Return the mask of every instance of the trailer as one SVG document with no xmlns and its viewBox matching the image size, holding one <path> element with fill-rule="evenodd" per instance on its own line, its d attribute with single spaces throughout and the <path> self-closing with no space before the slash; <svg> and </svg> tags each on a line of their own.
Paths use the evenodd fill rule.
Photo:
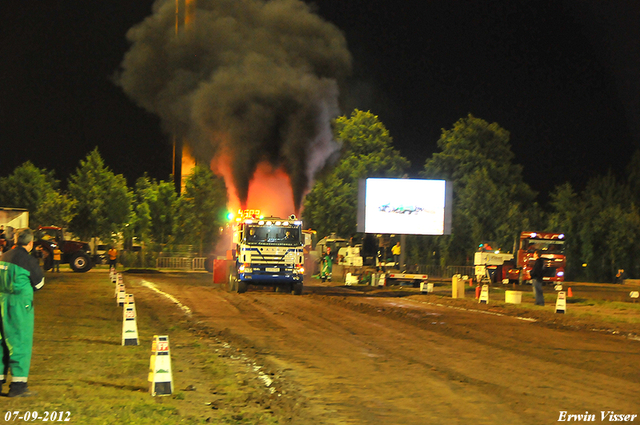
<svg viewBox="0 0 640 425">
<path fill-rule="evenodd" d="M 389 273 L 386 275 L 384 287 L 385 286 L 396 284 L 411 283 L 413 287 L 419 287 L 422 282 L 428 282 L 428 275 L 424 274 L 418 274 L 396 273 Z"/>
</svg>

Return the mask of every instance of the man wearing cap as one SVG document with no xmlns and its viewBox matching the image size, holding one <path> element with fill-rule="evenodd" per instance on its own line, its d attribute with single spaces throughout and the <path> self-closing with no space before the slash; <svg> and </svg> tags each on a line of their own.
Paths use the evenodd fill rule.
<svg viewBox="0 0 640 425">
<path fill-rule="evenodd" d="M 3 370 L 0 371 L 0 383 L 5 384 L 9 370 L 12 377 L 8 397 L 22 397 L 32 395 L 27 386 L 27 382 L 31 361 L 34 327 L 34 316 L 33 301 L 34 291 L 39 290 L 44 284 L 44 275 L 36 259 L 28 253 L 33 249 L 33 234 L 30 229 L 26 228 L 18 231 L 15 236 L 16 247 L 0 256 L 0 329 L 1 349 L 0 354 Z"/>
</svg>

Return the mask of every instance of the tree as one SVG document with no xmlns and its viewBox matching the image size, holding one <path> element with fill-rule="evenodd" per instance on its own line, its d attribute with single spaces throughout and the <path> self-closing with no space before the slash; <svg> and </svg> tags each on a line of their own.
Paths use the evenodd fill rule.
<svg viewBox="0 0 640 425">
<path fill-rule="evenodd" d="M 582 201 L 569 182 L 556 187 L 550 195 L 550 204 L 551 210 L 548 216 L 548 220 L 547 229 L 552 232 L 557 232 L 564 233 L 566 237 L 565 255 L 567 259 L 567 263 L 565 271 L 565 279 L 574 279 L 582 274 L 581 259 L 582 258 L 579 230 L 581 218 L 581 207 Z"/>
<path fill-rule="evenodd" d="M 510 249 L 519 232 L 539 221 L 538 207 L 534 202 L 535 194 L 528 185 L 523 182 L 521 166 L 513 163 L 514 156 L 510 147 L 510 133 L 495 123 L 489 123 L 470 114 L 455 123 L 452 129 L 442 131 L 437 147 L 441 150 L 426 161 L 423 175 L 428 178 L 446 179 L 453 182 L 453 227 L 452 234 L 438 239 L 444 262 L 448 264 L 461 264 L 466 263 L 481 241 L 494 241 L 505 250 Z"/>
<path fill-rule="evenodd" d="M 640 235 L 640 217 L 637 206 L 631 202 L 632 197 L 627 185 L 619 183 L 610 172 L 607 176 L 597 176 L 591 179 L 580 196 L 579 201 L 573 207 L 577 212 L 577 230 L 580 247 L 580 257 L 586 265 L 584 272 L 587 279 L 593 281 L 606 281 L 611 282 L 618 268 L 623 268 L 634 273 L 639 273 L 635 264 L 639 253 L 635 242 Z"/>
<path fill-rule="evenodd" d="M 149 178 L 145 175 L 137 180 L 135 188 L 135 203 L 137 236 L 145 238 L 148 237 L 154 241 L 161 244 L 165 244 L 169 242 L 173 234 L 177 216 L 178 204 L 178 197 L 175 191 L 173 182 L 157 181 Z"/>
<path fill-rule="evenodd" d="M 178 201 L 179 220 L 177 226 L 178 237 L 183 241 L 197 246 L 200 255 L 206 254 L 205 249 L 211 249 L 219 236 L 220 230 L 224 223 L 227 210 L 227 191 L 223 180 L 215 176 L 207 166 L 196 165 L 186 182 L 184 192 Z"/>
<path fill-rule="evenodd" d="M 121 175 L 116 175 L 105 165 L 96 147 L 84 160 L 80 162 L 80 166 L 70 178 L 69 183 L 69 191 L 71 196 L 77 203 L 75 207 L 76 216 L 71 221 L 70 230 L 82 239 L 98 237 L 104 241 L 113 240 L 115 236 L 122 233 L 132 217 L 132 194 L 126 184 L 126 179 Z"/>
<path fill-rule="evenodd" d="M 72 210 L 75 203 L 58 190 L 59 181 L 54 178 L 54 172 L 38 168 L 28 161 L 15 169 L 12 174 L 6 177 L 0 178 L 0 205 L 4 207 L 24 208 L 29 211 L 29 225 L 34 229 L 41 225 L 50 225 L 55 224 L 61 226 L 67 225 L 73 216 Z"/>
<path fill-rule="evenodd" d="M 337 119 L 334 128 L 334 137 L 342 143 L 340 160 L 332 170 L 319 179 L 304 201 L 303 217 L 307 225 L 316 230 L 320 238 L 333 233 L 346 237 L 356 234 L 358 187 L 359 179 L 374 177 L 400 177 L 409 166 L 409 161 L 400 155 L 392 146 L 392 139 L 388 131 L 374 114 L 355 109 L 349 117 L 344 116 Z"/>
</svg>

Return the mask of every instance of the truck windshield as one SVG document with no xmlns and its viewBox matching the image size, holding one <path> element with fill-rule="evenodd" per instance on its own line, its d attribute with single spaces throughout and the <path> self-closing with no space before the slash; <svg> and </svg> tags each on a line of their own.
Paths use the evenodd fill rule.
<svg viewBox="0 0 640 425">
<path fill-rule="evenodd" d="M 244 238 L 247 244 L 263 244 L 289 246 L 297 246 L 301 245 L 300 238 L 300 227 L 282 226 L 246 226 Z"/>
<path fill-rule="evenodd" d="M 565 240 L 549 240 L 531 239 L 523 240 L 523 249 L 529 252 L 533 252 L 537 250 L 541 251 L 542 253 L 559 254 L 564 254 L 565 244 Z"/>
</svg>

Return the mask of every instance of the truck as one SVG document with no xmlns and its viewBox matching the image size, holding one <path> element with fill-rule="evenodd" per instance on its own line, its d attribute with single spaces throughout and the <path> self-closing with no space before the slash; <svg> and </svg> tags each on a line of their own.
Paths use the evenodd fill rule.
<svg viewBox="0 0 640 425">
<path fill-rule="evenodd" d="M 70 240 L 66 239 L 63 229 L 57 226 L 39 226 L 34 233 L 34 248 L 33 252 L 41 251 L 44 260 L 43 265 L 44 270 L 50 270 L 53 266 L 53 250 L 57 245 L 62 252 L 60 264 L 69 264 L 71 268 L 74 272 L 88 272 L 93 266 L 91 259 L 91 250 L 89 244 L 85 242 Z"/>
<path fill-rule="evenodd" d="M 288 292 L 298 295 L 302 294 L 304 275 L 304 235 L 302 231 L 302 221 L 298 220 L 293 214 L 286 219 L 275 217 L 264 217 L 260 215 L 260 210 L 245 210 L 239 211 L 233 234 L 235 266 L 231 267 L 228 280 L 228 289 L 233 292 L 242 293 L 246 292 L 249 285 L 268 286 L 282 292 Z"/>
<path fill-rule="evenodd" d="M 565 235 L 561 233 L 529 231 L 524 231 L 520 233 L 518 248 L 515 255 L 508 253 L 503 253 L 486 249 L 487 244 L 480 244 L 480 248 L 474 257 L 475 273 L 478 280 L 496 282 L 500 281 L 512 283 L 517 282 L 521 284 L 531 280 L 530 272 L 534 264 L 533 255 L 535 251 L 539 251 L 544 263 L 543 270 L 543 282 L 564 282 L 566 262 L 565 251 Z"/>
<path fill-rule="evenodd" d="M 533 255 L 535 251 L 540 251 L 540 255 L 544 262 L 543 271 L 543 282 L 563 282 L 565 277 L 566 260 L 565 251 L 565 237 L 564 233 L 543 232 L 527 231 L 521 233 L 519 240 L 519 248 L 516 255 L 516 267 L 507 270 L 507 276 L 510 281 L 517 281 L 520 283 L 531 280 L 530 272 L 534 264 Z"/>
</svg>

